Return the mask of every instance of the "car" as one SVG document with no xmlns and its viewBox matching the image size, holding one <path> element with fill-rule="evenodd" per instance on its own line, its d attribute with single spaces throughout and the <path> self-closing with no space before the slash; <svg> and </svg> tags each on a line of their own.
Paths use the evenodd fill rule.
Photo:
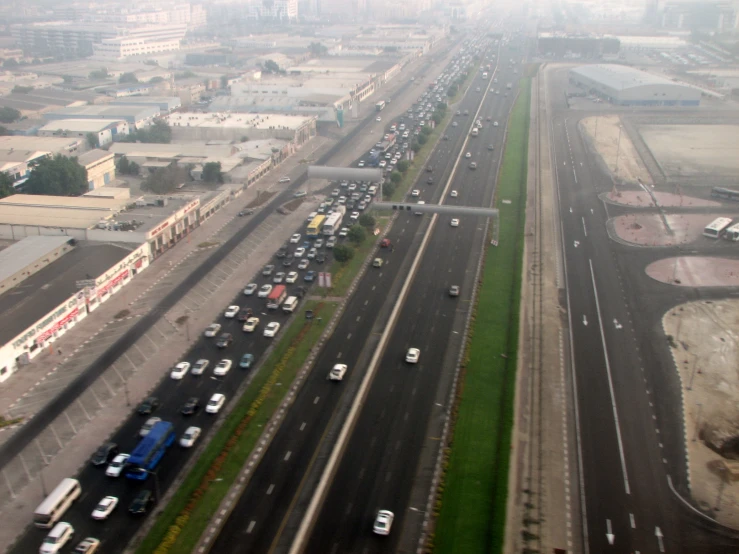
<svg viewBox="0 0 739 554">
<path fill-rule="evenodd" d="M 298 265 L 298 269 L 303 270 L 308 268 L 310 264 L 310 260 L 306 258 L 307 259 L 302 259 Z"/>
<path fill-rule="evenodd" d="M 143 400 L 138 407 L 137 412 L 140 415 L 150 415 L 158 408 L 160 404 L 158 398 L 151 396 Z"/>
<path fill-rule="evenodd" d="M 260 298 L 266 298 L 271 292 L 273 288 L 273 285 L 269 284 L 265 284 L 259 289 L 258 296 Z"/>
<path fill-rule="evenodd" d="M 233 340 L 233 336 L 229 333 L 222 333 L 219 337 L 216 343 L 216 346 L 221 349 L 225 349 L 230 345 Z"/>
<path fill-rule="evenodd" d="M 242 354 L 242 356 L 239 363 L 239 367 L 245 369 L 249 369 L 253 365 L 255 358 L 253 354 L 249 353 Z"/>
<path fill-rule="evenodd" d="M 206 329 L 204 333 L 204 336 L 210 338 L 216 337 L 221 328 L 221 325 L 217 323 L 214 323 L 209 325 Z"/>
<path fill-rule="evenodd" d="M 193 366 L 191 370 L 191 375 L 202 375 L 209 365 L 209 359 L 198 359 Z"/>
<path fill-rule="evenodd" d="M 488 147 L 487 147 L 489 151 L 493 151 L 494 150 L 494 146 L 493 144 L 489 144 Z"/>
<path fill-rule="evenodd" d="M 316 272 L 312 270 L 308 271 L 307 271 L 303 278 L 305 282 L 313 282 L 315 278 Z"/>
<path fill-rule="evenodd" d="M 451 219 L 450 224 L 453 227 L 458 227 L 459 225 L 459 219 L 453 218 L 455 219 Z"/>
<path fill-rule="evenodd" d="M 173 380 L 179 380 L 183 379 L 185 375 L 189 372 L 191 365 L 189 362 L 178 362 L 175 366 L 171 371 L 170 376 Z"/>
<path fill-rule="evenodd" d="M 254 332 L 259 323 L 260 319 L 256 317 L 251 317 L 247 319 L 242 328 L 243 332 Z"/>
<path fill-rule="evenodd" d="M 119 500 L 116 496 L 105 496 L 97 505 L 93 511 L 91 517 L 96 520 L 105 520 L 114 510 L 118 504 Z"/>
<path fill-rule="evenodd" d="M 414 212 L 415 215 L 423 215 L 423 212 L 419 210 Z M 425 205 L 425 201 L 419 201 L 418 200 L 417 205 Z"/>
<path fill-rule="evenodd" d="M 221 359 L 214 369 L 214 376 L 224 376 L 228 373 L 232 366 L 232 361 L 229 359 Z"/>
<path fill-rule="evenodd" d="M 382 120 L 380 116 L 377 116 L 376 119 L 377 122 L 381 122 Z"/>
<path fill-rule="evenodd" d="M 352 212 L 349 219 L 352 221 L 356 221 L 359 219 L 360 215 L 358 211 L 353 211 L 355 212 Z"/>
<path fill-rule="evenodd" d="M 309 259 L 313 259 L 316 257 L 317 253 L 317 249 L 314 247 L 309 250 L 306 256 Z"/>
<path fill-rule="evenodd" d="M 499 126 L 498 122 L 496 121 L 494 121 L 493 126 L 495 127 Z"/>
<path fill-rule="evenodd" d="M 406 355 L 405 360 L 406 362 L 411 363 L 416 363 L 419 361 L 420 355 L 420 350 L 417 348 L 409 348 Z"/>
<path fill-rule="evenodd" d="M 99 447 L 92 457 L 91 460 L 92 465 L 97 466 L 108 464 L 111 459 L 118 455 L 119 451 L 118 444 L 111 442 L 106 442 Z"/>
<path fill-rule="evenodd" d="M 100 545 L 100 540 L 96 538 L 92 537 L 87 537 L 80 542 L 74 549 L 74 554 L 94 554 L 97 552 Z"/>
<path fill-rule="evenodd" d="M 150 417 L 144 424 L 141 428 L 139 432 L 139 436 L 144 437 L 149 433 L 156 423 L 163 421 L 158 417 Z"/>
<path fill-rule="evenodd" d="M 471 162 L 469 168 L 473 170 L 474 170 L 478 167 L 477 166 L 476 162 Z"/>
<path fill-rule="evenodd" d="M 385 160 L 381 160 L 378 165 L 381 168 L 385 168 L 387 166 L 387 162 Z"/>
<path fill-rule="evenodd" d="M 181 447 L 185 448 L 189 448 L 193 446 L 199 437 L 201 433 L 201 428 L 194 426 L 190 426 L 185 431 L 180 439 L 179 443 Z"/>
<path fill-rule="evenodd" d="M 263 268 L 262 275 L 265 276 L 271 276 L 274 270 L 274 265 L 267 265 Z"/>
<path fill-rule="evenodd" d="M 471 158 L 471 154 L 470 152 L 466 152 L 465 157 L 466 158 L 468 159 Z"/>
<path fill-rule="evenodd" d="M 245 321 L 250 317 L 251 317 L 253 313 L 251 308 L 242 308 L 239 312 L 237 318 L 240 322 L 244 322 Z"/>
<path fill-rule="evenodd" d="M 383 260 L 380 258 L 375 258 L 373 261 L 372 267 L 381 268 L 383 264 Z"/>
<path fill-rule="evenodd" d="M 457 127 L 458 125 L 459 124 L 455 121 L 453 121 L 452 124 L 453 127 Z"/>
<path fill-rule="evenodd" d="M 300 242 L 301 238 L 301 234 L 294 234 L 290 237 L 289 242 L 292 244 L 297 244 Z"/>
<path fill-rule="evenodd" d="M 452 190 L 450 194 L 451 197 L 458 197 L 458 191 L 454 190 Z"/>
<path fill-rule="evenodd" d="M 299 247 L 295 250 L 294 255 L 295 258 L 300 258 L 304 256 L 306 251 L 306 248 L 304 247 Z"/>
<path fill-rule="evenodd" d="M 327 239 L 326 244 L 326 248 L 331 249 L 336 245 L 337 241 L 337 237 L 336 236 L 332 236 Z"/>
<path fill-rule="evenodd" d="M 285 280 L 286 283 L 291 284 L 296 282 L 298 278 L 298 273 L 294 271 L 291 271 L 286 275 Z"/>
<path fill-rule="evenodd" d="M 199 398 L 197 397 L 190 397 L 183 405 L 180 411 L 182 415 L 188 416 L 191 415 L 195 415 L 199 411 L 200 407 Z"/>
<path fill-rule="evenodd" d="M 146 514 L 155 501 L 155 497 L 152 491 L 147 489 L 139 491 L 132 502 L 129 507 L 129 513 L 135 515 L 141 515 Z"/>
<path fill-rule="evenodd" d="M 464 116 L 468 116 L 469 115 L 469 111 L 468 110 L 464 110 Z"/>
<path fill-rule="evenodd" d="M 326 259 L 326 255 L 322 253 L 318 253 L 315 259 L 315 260 L 318 264 L 322 264 L 325 263 Z"/>
<path fill-rule="evenodd" d="M 324 240 L 320 238 L 318 239 L 316 239 L 314 243 L 314 248 L 318 249 L 324 246 Z"/>
<path fill-rule="evenodd" d="M 413 189 L 411 193 L 411 196 L 414 197 L 419 197 L 420 195 L 420 190 L 418 189 Z"/>
<path fill-rule="evenodd" d="M 278 284 L 283 282 L 285 277 L 285 273 L 283 272 L 278 272 L 274 275 L 273 279 L 273 283 Z"/>
<path fill-rule="evenodd" d="M 106 476 L 111 477 L 119 477 L 126 465 L 129 458 L 130 458 L 130 454 L 125 453 L 123 454 L 118 454 L 110 463 L 106 469 Z"/>
<path fill-rule="evenodd" d="M 251 215 L 255 212 L 254 211 L 253 209 L 247 209 L 239 212 L 238 211 L 238 216 L 242 217 L 245 216 Z"/>
<path fill-rule="evenodd" d="M 458 110 L 456 113 L 457 116 L 460 116 L 461 115 L 461 111 Z"/>
<path fill-rule="evenodd" d="M 344 364 L 335 364 L 328 374 L 328 379 L 334 381 L 339 381 L 343 380 L 343 378 L 348 368 L 348 366 Z"/>
<path fill-rule="evenodd" d="M 365 166 L 365 162 L 364 160 L 360 160 L 358 163 L 358 167 L 361 168 Z"/>
<path fill-rule="evenodd" d="M 278 182 L 281 183 L 287 183 L 291 181 L 292 180 L 288 177 L 281 177 Z"/>
<path fill-rule="evenodd" d="M 449 136 L 448 135 L 444 135 L 443 138 L 444 141 L 448 141 L 449 140 Z"/>
<path fill-rule="evenodd" d="M 257 290 L 258 286 L 256 283 L 250 283 L 244 288 L 243 293 L 244 295 L 249 296 L 253 295 L 256 290 Z"/>
<path fill-rule="evenodd" d="M 280 322 L 271 322 L 266 325 L 263 334 L 264 337 L 275 337 L 278 332 L 279 332 L 280 328 Z"/>
<path fill-rule="evenodd" d="M 284 258 L 287 254 L 287 249 L 284 247 L 282 247 L 276 252 L 276 256 L 279 260 L 280 259 Z"/>
<path fill-rule="evenodd" d="M 307 192 L 305 191 L 299 190 L 293 193 L 293 197 L 298 198 L 304 197 L 307 196 Z"/>
<path fill-rule="evenodd" d="M 491 117 L 489 115 L 487 118 L 486 116 L 486 121 L 491 121 Z"/>
<path fill-rule="evenodd" d="M 224 404 L 226 399 L 225 395 L 220 393 L 214 393 L 211 397 L 205 409 L 206 413 L 217 414 L 220 410 Z"/>
<path fill-rule="evenodd" d="M 433 184 L 434 180 L 433 182 L 433 177 L 428 177 L 427 182 L 427 184 Z"/>
<path fill-rule="evenodd" d="M 340 237 L 346 237 L 348 234 L 349 230 L 350 229 L 346 227 L 342 227 L 339 232 L 338 235 Z"/>
<path fill-rule="evenodd" d="M 393 512 L 386 510 L 379 510 L 374 522 L 373 528 L 373 532 L 376 534 L 385 536 L 390 534 L 391 529 L 394 518 Z"/>
<path fill-rule="evenodd" d="M 288 255 L 283 259 L 282 264 L 283 267 L 291 267 L 294 261 L 294 259 L 292 255 Z"/>
</svg>

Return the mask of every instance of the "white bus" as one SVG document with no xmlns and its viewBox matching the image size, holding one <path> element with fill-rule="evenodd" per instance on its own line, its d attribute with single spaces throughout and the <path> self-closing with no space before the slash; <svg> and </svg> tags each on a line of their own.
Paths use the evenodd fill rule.
<svg viewBox="0 0 739 554">
<path fill-rule="evenodd" d="M 731 225 L 732 219 L 724 217 L 719 217 L 706 226 L 703 232 L 703 235 L 710 238 L 719 238 L 723 232 L 725 230 Z"/>
<path fill-rule="evenodd" d="M 326 236 L 332 236 L 336 234 L 339 230 L 341 226 L 343 215 L 341 212 L 335 212 L 328 216 L 328 217 L 323 224 L 322 230 L 322 234 Z"/>
<path fill-rule="evenodd" d="M 78 480 L 70 478 L 65 478 L 61 482 L 47 497 L 37 508 L 34 513 L 34 522 L 37 527 L 46 528 L 50 528 L 54 526 L 72 504 L 81 494 L 81 486 Z"/>
<path fill-rule="evenodd" d="M 739 241 L 739 222 L 727 228 L 725 234 L 725 239 L 733 241 Z"/>
</svg>

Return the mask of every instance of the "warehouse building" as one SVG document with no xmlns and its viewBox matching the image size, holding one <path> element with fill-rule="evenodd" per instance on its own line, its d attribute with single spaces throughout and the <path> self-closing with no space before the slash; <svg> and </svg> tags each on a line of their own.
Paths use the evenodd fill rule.
<svg viewBox="0 0 739 554">
<path fill-rule="evenodd" d="M 701 90 L 686 84 L 672 81 L 666 78 L 629 67 L 615 64 L 597 64 L 580 66 L 570 70 L 569 79 L 571 83 L 616 105 L 631 106 L 688 106 L 693 107 L 700 105 Z"/>
</svg>

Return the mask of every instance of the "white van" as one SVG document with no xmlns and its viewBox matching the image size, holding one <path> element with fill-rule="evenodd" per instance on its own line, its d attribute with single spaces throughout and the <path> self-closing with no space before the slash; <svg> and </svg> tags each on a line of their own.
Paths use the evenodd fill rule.
<svg viewBox="0 0 739 554">
<path fill-rule="evenodd" d="M 44 540 L 39 550 L 40 554 L 56 554 L 71 540 L 74 533 L 74 528 L 69 523 L 63 522 L 59 522 L 52 529 Z"/>
<path fill-rule="evenodd" d="M 296 308 L 298 304 L 298 298 L 295 296 L 289 296 L 284 302 L 282 306 L 282 310 L 287 313 L 293 313 Z"/>
</svg>

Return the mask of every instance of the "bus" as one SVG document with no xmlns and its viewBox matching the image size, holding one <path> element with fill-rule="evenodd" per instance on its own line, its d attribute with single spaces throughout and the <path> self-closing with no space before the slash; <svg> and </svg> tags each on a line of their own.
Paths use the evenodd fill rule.
<svg viewBox="0 0 739 554">
<path fill-rule="evenodd" d="M 381 111 L 385 108 L 386 104 L 386 102 L 384 101 L 380 101 L 376 103 L 376 111 Z"/>
<path fill-rule="evenodd" d="M 343 216 L 342 212 L 334 212 L 327 218 L 323 225 L 322 230 L 322 234 L 326 236 L 332 236 L 336 234 L 339 230 L 342 222 Z"/>
<path fill-rule="evenodd" d="M 317 237 L 321 232 L 323 224 L 326 218 L 326 216 L 322 214 L 319 214 L 311 221 L 307 227 L 306 236 L 311 237 Z"/>
<path fill-rule="evenodd" d="M 146 436 L 142 438 L 131 454 L 127 462 L 126 476 L 128 479 L 141 480 L 146 480 L 149 473 L 155 469 L 168 447 L 172 445 L 175 439 L 175 433 L 173 424 L 165 421 L 159 421 L 152 428 Z"/>
<path fill-rule="evenodd" d="M 725 230 L 731 225 L 732 219 L 724 217 L 719 217 L 706 226 L 703 232 L 703 235 L 710 238 L 719 238 L 723 232 Z"/>
<path fill-rule="evenodd" d="M 727 199 L 734 201 L 739 201 L 739 191 L 737 191 L 720 187 L 714 187 L 711 192 L 711 196 L 715 198 Z"/>
<path fill-rule="evenodd" d="M 64 514 L 71 505 L 81 494 L 81 486 L 78 480 L 71 478 L 65 478 L 60 483 L 45 499 L 36 509 L 34 513 L 34 523 L 37 527 L 44 528 L 52 528 Z"/>
<path fill-rule="evenodd" d="M 724 235 L 727 240 L 735 241 L 739 241 L 739 223 L 733 225 L 726 229 L 725 235 Z"/>
<path fill-rule="evenodd" d="M 273 310 L 277 310 L 282 303 L 286 298 L 287 294 L 285 285 L 280 285 L 275 286 L 267 298 L 267 303 L 266 305 L 268 309 Z"/>
</svg>

